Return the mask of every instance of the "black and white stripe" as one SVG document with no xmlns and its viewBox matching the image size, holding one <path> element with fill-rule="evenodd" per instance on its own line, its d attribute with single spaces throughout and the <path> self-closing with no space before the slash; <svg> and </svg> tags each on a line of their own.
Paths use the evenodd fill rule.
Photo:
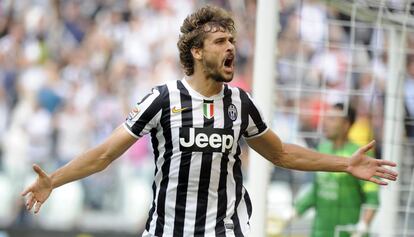
<svg viewBox="0 0 414 237">
<path fill-rule="evenodd" d="M 215 232 L 216 236 L 225 236 L 226 230 L 225 224 L 229 225 L 228 220 L 225 220 L 227 213 L 228 196 L 227 193 L 228 189 L 227 188 L 227 183 L 228 183 L 227 179 L 233 179 L 234 177 L 227 175 L 229 174 L 228 169 L 229 171 L 228 163 L 229 165 L 229 157 L 227 154 L 223 154 L 220 160 L 220 170 L 218 191 L 216 223 L 215 228 Z M 227 115 L 229 105 L 232 104 L 232 92 L 226 84 L 224 89 L 223 108 L 223 115 Z M 233 122 L 228 116 L 224 116 L 224 128 L 233 128 Z M 238 141 L 238 138 L 234 139 Z"/>
<path fill-rule="evenodd" d="M 243 137 L 249 139 L 263 134 L 267 128 L 259 111 L 248 94 L 242 90 L 225 85 L 218 95 L 206 98 L 191 88 L 187 81 L 183 80 L 157 87 L 144 99 L 137 106 L 138 113 L 131 113 L 124 126 L 133 136 L 139 138 L 150 132 L 155 158 L 155 171 L 153 187 L 153 200 L 145 230 L 144 236 L 245 236 L 249 231 L 249 219 L 252 211 L 250 199 L 246 190 L 243 186 L 243 181 L 240 156 L 241 150 L 238 142 Z M 214 117 L 204 116 L 203 109 L 203 104 L 214 103 Z"/>
<path fill-rule="evenodd" d="M 210 182 L 211 170 L 213 153 L 207 152 L 203 152 L 201 156 L 201 168 L 200 172 L 199 185 L 197 199 L 197 205 L 196 214 L 194 236 L 204 236 L 205 230 L 206 221 L 207 207 L 209 198 L 209 194 L 208 196 Z M 212 128 L 214 124 L 214 117 L 210 119 L 204 117 L 203 128 Z M 215 102 L 208 100 L 203 100 L 203 103 L 210 103 Z"/>
<path fill-rule="evenodd" d="M 181 154 L 178 181 L 177 185 L 176 204 L 175 210 L 174 231 L 174 236 L 183 236 L 184 232 L 185 216 L 187 197 L 188 184 L 191 162 L 192 152 L 188 151 L 182 151 Z M 180 108 L 190 108 L 181 112 L 181 127 L 193 127 L 192 104 L 191 96 L 188 91 L 179 80 L 176 84 L 180 94 Z"/>
</svg>

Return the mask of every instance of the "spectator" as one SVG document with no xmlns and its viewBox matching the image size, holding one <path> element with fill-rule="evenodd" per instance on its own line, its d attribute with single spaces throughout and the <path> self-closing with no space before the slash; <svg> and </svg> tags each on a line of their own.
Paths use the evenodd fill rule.
<svg viewBox="0 0 414 237">
<path fill-rule="evenodd" d="M 311 208 L 315 208 L 316 214 L 313 224 L 311 237 L 315 237 L 336 236 L 334 231 L 339 231 L 338 226 L 355 225 L 355 232 L 353 236 L 367 232 L 370 224 L 375 214 L 376 209 L 379 204 L 378 193 L 378 186 L 374 184 L 358 180 L 344 173 L 330 173 L 318 172 L 311 187 L 302 194 L 295 203 L 296 214 L 301 215 Z M 324 133 L 327 140 L 320 143 L 318 149 L 321 153 L 332 154 L 343 156 L 349 156 L 359 148 L 359 146 L 347 140 L 348 131 L 355 119 L 355 111 L 350 108 L 345 117 L 340 115 L 344 112 L 344 104 L 335 104 L 326 119 L 324 126 Z M 347 232 L 341 231 L 340 237 L 350 236 Z"/>
</svg>

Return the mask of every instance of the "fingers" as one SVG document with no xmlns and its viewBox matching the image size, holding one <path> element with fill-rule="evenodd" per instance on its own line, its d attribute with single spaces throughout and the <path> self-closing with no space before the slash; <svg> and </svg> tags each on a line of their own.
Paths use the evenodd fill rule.
<svg viewBox="0 0 414 237">
<path fill-rule="evenodd" d="M 36 200 L 33 194 L 30 194 L 28 199 L 26 203 L 26 208 L 29 212 L 31 210 L 33 206 L 36 202 Z"/>
<path fill-rule="evenodd" d="M 397 163 L 386 160 L 378 160 L 378 163 L 381 165 L 385 165 L 394 167 L 397 165 L 395 164 Z"/>
<path fill-rule="evenodd" d="M 373 177 L 372 177 L 368 180 L 375 183 L 379 185 L 387 185 L 388 183 L 377 178 Z"/>
<path fill-rule="evenodd" d="M 36 215 L 39 211 L 42 205 L 43 204 L 39 201 L 37 201 L 33 194 L 30 194 L 28 199 L 26 203 L 26 208 L 29 212 L 34 206 L 34 212 Z"/>
<path fill-rule="evenodd" d="M 37 164 L 33 164 L 33 170 L 41 177 L 47 177 L 47 175 Z"/>
<path fill-rule="evenodd" d="M 34 171 L 41 177 L 47 177 L 47 175 L 37 164 L 33 164 L 33 166 L 32 166 Z M 26 196 L 31 190 L 32 192 L 33 186 L 33 185 L 31 185 L 22 192 L 21 191 L 21 196 Z"/>
<path fill-rule="evenodd" d="M 387 169 L 383 167 L 378 167 L 377 170 L 379 172 L 387 174 L 391 176 L 396 177 L 398 176 L 398 173 L 394 171 Z"/>
<path fill-rule="evenodd" d="M 396 180 L 396 176 L 392 176 L 392 175 L 376 171 L 378 172 L 375 173 L 375 177 L 376 175 L 377 177 L 386 179 L 394 181 Z"/>
<path fill-rule="evenodd" d="M 372 140 L 371 142 L 366 145 L 362 147 L 361 147 L 359 151 L 365 153 L 367 152 L 374 147 L 376 142 L 374 141 L 376 140 Z"/>
<path fill-rule="evenodd" d="M 36 215 L 39 211 L 42 205 L 42 203 L 38 201 L 37 201 L 34 208 L 34 212 Z"/>
<path fill-rule="evenodd" d="M 30 186 L 27 188 L 22 192 L 21 191 L 21 196 L 23 196 L 23 197 L 27 195 L 32 189 L 32 186 Z"/>
</svg>

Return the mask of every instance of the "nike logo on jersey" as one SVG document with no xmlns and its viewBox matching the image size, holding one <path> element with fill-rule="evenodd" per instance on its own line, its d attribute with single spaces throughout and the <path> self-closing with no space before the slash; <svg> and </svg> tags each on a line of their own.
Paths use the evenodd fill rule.
<svg viewBox="0 0 414 237">
<path fill-rule="evenodd" d="M 183 111 L 188 109 L 188 107 L 180 108 L 176 108 L 175 105 L 172 109 L 172 113 L 179 113 Z"/>
<path fill-rule="evenodd" d="M 180 150 L 183 151 L 208 152 L 218 152 L 222 153 L 229 154 L 233 147 L 234 143 L 234 133 L 232 129 L 206 128 L 196 128 L 184 127 L 180 129 L 180 136 L 179 140 L 180 144 Z"/>
</svg>

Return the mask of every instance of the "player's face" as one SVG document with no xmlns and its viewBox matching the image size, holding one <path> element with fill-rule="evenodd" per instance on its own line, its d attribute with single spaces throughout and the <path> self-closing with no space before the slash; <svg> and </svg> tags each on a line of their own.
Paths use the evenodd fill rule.
<svg viewBox="0 0 414 237">
<path fill-rule="evenodd" d="M 349 128 L 349 123 L 346 118 L 346 117 L 342 116 L 343 111 L 339 110 L 340 109 L 336 109 L 327 114 L 329 115 L 325 117 L 323 127 L 323 131 L 326 138 L 330 140 L 335 140 L 339 138 L 346 138 Z"/>
<path fill-rule="evenodd" d="M 208 33 L 208 34 L 204 42 L 202 61 L 203 69 L 207 77 L 211 78 L 216 81 L 221 82 L 230 82 L 233 78 L 234 74 L 235 50 L 235 42 L 234 38 L 232 34 L 226 31 L 216 31 L 218 32 Z"/>
</svg>

